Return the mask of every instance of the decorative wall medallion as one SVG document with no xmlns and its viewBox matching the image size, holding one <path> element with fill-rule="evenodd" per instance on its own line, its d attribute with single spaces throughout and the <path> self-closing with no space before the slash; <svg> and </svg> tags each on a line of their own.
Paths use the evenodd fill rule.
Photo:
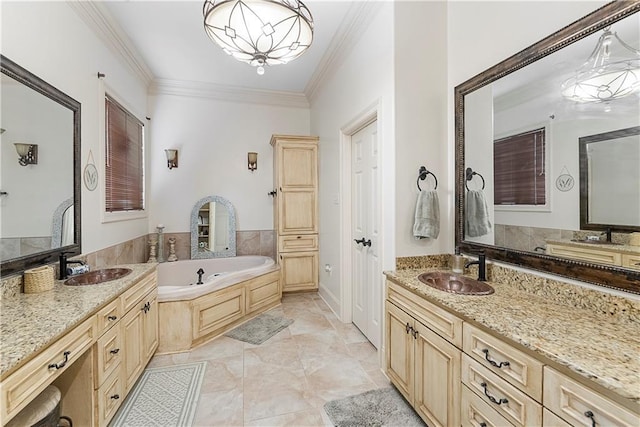
<svg viewBox="0 0 640 427">
<path fill-rule="evenodd" d="M 96 167 L 94 163 L 93 156 L 90 149 L 89 153 L 87 165 L 85 167 L 83 173 L 83 177 L 84 183 L 86 187 L 89 191 L 93 191 L 97 188 L 98 182 L 98 172 Z"/>
<path fill-rule="evenodd" d="M 557 189 L 563 192 L 566 192 L 570 190 L 574 187 L 575 180 L 569 173 L 565 165 L 560 174 L 556 180 L 555 184 Z"/>
</svg>

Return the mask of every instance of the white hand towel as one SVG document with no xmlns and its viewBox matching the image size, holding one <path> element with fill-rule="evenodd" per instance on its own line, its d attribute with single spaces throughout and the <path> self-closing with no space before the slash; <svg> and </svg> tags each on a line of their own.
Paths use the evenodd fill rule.
<svg viewBox="0 0 640 427">
<path fill-rule="evenodd" d="M 440 221 L 439 202 L 437 192 L 433 190 L 431 191 L 420 191 L 417 199 L 415 213 L 415 219 L 413 229 L 413 234 L 416 239 L 429 238 L 437 239 L 440 229 Z"/>
<path fill-rule="evenodd" d="M 470 237 L 478 237 L 488 234 L 492 227 L 489 217 L 489 212 L 483 191 L 479 190 L 469 190 L 466 194 L 466 203 L 465 216 L 466 220 L 465 229 L 466 235 Z"/>
</svg>

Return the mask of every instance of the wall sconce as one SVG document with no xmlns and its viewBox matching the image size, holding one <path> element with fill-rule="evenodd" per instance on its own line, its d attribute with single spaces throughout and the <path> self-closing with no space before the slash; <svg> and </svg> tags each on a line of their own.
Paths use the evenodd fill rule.
<svg viewBox="0 0 640 427">
<path fill-rule="evenodd" d="M 167 159 L 167 166 L 170 170 L 178 167 L 178 150 L 176 149 L 165 149 L 165 151 Z"/>
<path fill-rule="evenodd" d="M 17 152 L 19 157 L 19 164 L 22 166 L 26 166 L 32 164 L 34 165 L 37 164 L 37 157 L 38 147 L 36 144 L 22 143 L 14 143 Z"/>
<path fill-rule="evenodd" d="M 257 168 L 257 157 L 258 153 L 254 152 L 248 152 L 248 169 L 252 172 L 256 170 Z"/>
</svg>

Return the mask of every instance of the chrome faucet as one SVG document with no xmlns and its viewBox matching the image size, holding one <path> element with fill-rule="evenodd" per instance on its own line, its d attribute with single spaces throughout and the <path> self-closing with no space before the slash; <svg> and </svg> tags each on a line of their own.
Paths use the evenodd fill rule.
<svg viewBox="0 0 640 427">
<path fill-rule="evenodd" d="M 468 262 L 465 264 L 465 268 L 467 268 L 472 265 L 478 265 L 478 281 L 486 281 L 486 256 L 484 252 L 482 252 L 478 254 L 478 260 L 476 261 L 472 261 Z"/>
<path fill-rule="evenodd" d="M 85 265 L 85 262 L 81 260 L 68 260 L 66 255 L 73 252 L 61 252 L 59 258 L 59 280 L 63 280 L 67 278 L 67 268 L 69 264 L 74 264 Z"/>
</svg>

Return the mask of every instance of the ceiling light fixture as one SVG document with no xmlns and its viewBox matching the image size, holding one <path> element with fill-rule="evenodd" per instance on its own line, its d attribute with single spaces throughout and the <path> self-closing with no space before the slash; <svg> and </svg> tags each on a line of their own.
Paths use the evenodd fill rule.
<svg viewBox="0 0 640 427">
<path fill-rule="evenodd" d="M 595 48 L 584 64 L 577 70 L 575 75 L 567 80 L 562 85 L 562 95 L 570 100 L 578 102 L 606 102 L 628 96 L 640 89 L 640 51 L 630 46 L 618 37 L 617 33 L 611 32 L 609 26 L 599 38 Z"/>
<path fill-rule="evenodd" d="M 300 56 L 310 47 L 313 39 L 313 19 L 307 7 L 300 0 L 206 0 L 203 5 L 204 25 L 207 35 L 227 53 L 236 59 L 256 67 L 259 75 L 264 74 L 264 66 L 270 65 L 284 64 Z"/>
</svg>

